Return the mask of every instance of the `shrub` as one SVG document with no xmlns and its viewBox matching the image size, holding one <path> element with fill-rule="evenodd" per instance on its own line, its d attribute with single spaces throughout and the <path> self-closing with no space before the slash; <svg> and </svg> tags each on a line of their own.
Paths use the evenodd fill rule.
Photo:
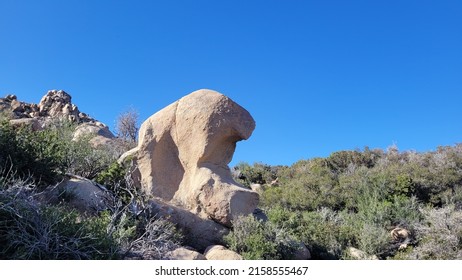
<svg viewBox="0 0 462 280">
<path fill-rule="evenodd" d="M 14 191 L 10 188 L 0 192 L 0 259 L 110 259 L 116 257 L 118 251 L 115 241 L 106 232 L 107 220 L 103 217 L 96 217 L 89 219 L 83 219 L 76 212 L 60 207 L 48 206 L 40 207 L 25 189 Z"/>
<path fill-rule="evenodd" d="M 421 209 L 424 218 L 423 222 L 415 225 L 415 229 L 418 245 L 408 252 L 404 257 L 408 259 L 439 259 L 443 260 L 456 259 L 462 259 L 462 212 L 455 209 L 454 205 L 450 205 L 440 209 L 426 208 Z"/>
<path fill-rule="evenodd" d="M 0 155 L 0 168 L 8 171 L 10 167 L 19 176 L 27 177 L 30 175 L 38 182 L 46 184 L 55 182 L 59 173 L 62 169 L 60 153 L 65 145 L 61 141 L 56 135 L 47 131 L 33 132 L 29 128 L 13 129 L 7 122 L 0 124 L 0 149 L 2 152 Z"/>
<path fill-rule="evenodd" d="M 277 178 L 277 170 L 281 167 L 273 167 L 269 165 L 261 163 L 254 163 L 252 166 L 245 162 L 241 162 L 236 166 L 234 168 L 234 178 L 239 182 L 245 186 L 249 188 L 251 184 L 265 184 L 270 183 Z"/>
<path fill-rule="evenodd" d="M 294 252 L 297 248 L 296 244 L 292 242 L 290 236 L 282 229 L 276 227 L 270 223 L 261 221 L 256 219 L 252 216 L 245 216 L 236 219 L 233 224 L 233 229 L 224 239 L 230 249 L 240 253 L 244 259 L 262 260 L 279 259 L 291 259 Z"/>
<path fill-rule="evenodd" d="M 18 180 L 10 176 L 0 181 L 0 259 L 95 259 L 150 258 L 161 259 L 165 253 L 178 245 L 182 239 L 181 233 L 177 231 L 173 224 L 163 219 L 155 217 L 150 218 L 142 211 L 132 211 L 131 205 L 125 205 L 115 196 L 113 202 L 109 205 L 110 211 L 105 211 L 96 216 L 87 217 L 62 205 L 53 206 L 41 205 L 36 198 L 37 194 L 30 181 Z"/>
</svg>

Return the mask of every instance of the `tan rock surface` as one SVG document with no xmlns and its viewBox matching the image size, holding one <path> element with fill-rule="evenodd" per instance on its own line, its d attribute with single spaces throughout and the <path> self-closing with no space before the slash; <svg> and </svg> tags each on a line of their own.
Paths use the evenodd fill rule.
<svg viewBox="0 0 462 280">
<path fill-rule="evenodd" d="M 210 246 L 205 250 L 204 254 L 206 259 L 209 260 L 243 260 L 242 256 L 237 253 L 233 251 L 228 249 L 221 245 L 212 245 L 214 246 Z"/>
<path fill-rule="evenodd" d="M 347 249 L 347 253 L 349 256 L 351 258 L 355 260 L 379 260 L 377 256 L 373 255 L 370 255 L 363 251 L 355 248 L 353 247 L 348 247 Z"/>
<path fill-rule="evenodd" d="M 180 247 L 168 253 L 167 252 L 166 259 L 171 260 L 206 260 L 206 258 L 201 254 L 195 251 L 182 247 Z"/>
<path fill-rule="evenodd" d="M 242 215 L 251 214 L 258 204 L 258 194 L 241 186 L 233 180 L 228 165 L 232 158 L 237 141 L 248 139 L 255 127 L 255 122 L 247 111 L 227 97 L 217 92 L 209 90 L 198 90 L 184 97 L 148 118 L 141 126 L 139 136 L 139 141 L 136 152 L 137 163 L 141 176 L 141 186 L 145 191 L 162 200 L 180 206 L 204 217 L 210 218 L 229 227 L 233 218 Z"/>
</svg>

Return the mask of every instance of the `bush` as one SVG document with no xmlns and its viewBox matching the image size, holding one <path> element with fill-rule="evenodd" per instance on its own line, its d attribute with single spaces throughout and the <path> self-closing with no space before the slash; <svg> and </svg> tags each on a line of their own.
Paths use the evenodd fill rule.
<svg viewBox="0 0 462 280">
<path fill-rule="evenodd" d="M 96 217 L 89 219 L 83 219 L 76 212 L 60 207 L 47 206 L 41 207 L 23 190 L 14 193 L 9 190 L 0 192 L 0 259 L 111 259 L 117 257 L 118 250 L 115 241 L 105 232 L 108 220 L 103 217 Z"/>
<path fill-rule="evenodd" d="M 418 245 L 411 250 L 409 250 L 405 256 L 401 255 L 402 258 L 423 260 L 428 259 L 448 260 L 455 259 L 462 259 L 462 211 L 457 211 L 453 205 L 450 205 L 440 209 L 424 208 L 421 210 L 424 217 L 423 222 L 415 225 L 415 229 Z"/>
<path fill-rule="evenodd" d="M 247 163 L 242 162 L 234 167 L 234 179 L 249 188 L 251 184 L 265 184 L 270 183 L 277 178 L 277 170 L 281 167 L 272 167 L 266 164 L 260 163 L 254 163 L 252 166 Z"/>
<path fill-rule="evenodd" d="M 8 123 L 4 123 L 0 124 L 0 149 L 2 152 L 0 155 L 0 170 L 9 170 L 10 168 L 20 176 L 26 177 L 30 175 L 43 186 L 54 183 L 60 179 L 60 175 L 67 173 L 78 175 L 90 179 L 95 179 L 98 174 L 109 167 L 117 158 L 118 154 L 109 147 L 94 148 L 89 141 L 91 136 L 73 139 L 73 133 L 76 125 L 66 122 L 59 121 L 51 124 L 43 131 L 33 131 L 28 128 L 13 129 Z"/>
<path fill-rule="evenodd" d="M 255 219 L 253 216 L 238 217 L 233 224 L 233 229 L 224 239 L 230 249 L 235 251 L 242 255 L 244 259 L 252 260 L 291 259 L 297 247 L 288 234 L 282 229 L 277 228 L 273 224 Z"/>
<path fill-rule="evenodd" d="M 27 128 L 23 128 L 15 130 L 7 122 L 0 124 L 0 149 L 2 152 L 0 155 L 0 169 L 7 170 L 12 169 L 18 176 L 27 177 L 30 175 L 38 182 L 45 184 L 54 183 L 57 179 L 57 175 L 63 171 L 61 161 L 61 153 L 65 145 L 56 134 L 50 133 L 48 131 L 34 132 Z"/>
<path fill-rule="evenodd" d="M 144 211 L 132 211 L 131 205 L 125 205 L 115 196 L 112 205 L 108 205 L 111 211 L 105 211 L 96 216 L 87 217 L 67 208 L 65 204 L 55 206 L 41 205 L 38 201 L 34 186 L 27 181 L 15 179 L 10 176 L 4 180 L 0 181 L 0 259 L 97 259 L 150 258 L 161 259 L 166 252 L 178 246 L 182 239 L 182 235 L 178 232 L 173 224 L 163 219 L 154 217 L 150 218 Z"/>
</svg>

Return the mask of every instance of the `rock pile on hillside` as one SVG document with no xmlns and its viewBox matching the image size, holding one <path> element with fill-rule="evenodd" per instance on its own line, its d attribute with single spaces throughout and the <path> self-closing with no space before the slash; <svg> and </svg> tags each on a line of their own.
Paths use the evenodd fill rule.
<svg viewBox="0 0 462 280">
<path fill-rule="evenodd" d="M 148 193 L 164 202 L 187 210 L 205 219 L 210 219 L 224 226 L 230 226 L 233 219 L 240 215 L 247 215 L 253 213 L 259 201 L 259 195 L 255 192 L 245 188 L 233 180 L 228 165 L 232 158 L 237 142 L 249 138 L 255 127 L 255 122 L 247 111 L 227 97 L 217 92 L 209 90 L 198 90 L 182 98 L 153 115 L 143 123 L 140 130 L 138 146 L 133 150 L 126 153 L 137 163 L 141 187 Z"/>
<path fill-rule="evenodd" d="M 35 130 L 39 130 L 56 120 L 67 120 L 78 125 L 74 138 L 89 134 L 95 134 L 99 138 L 93 142 L 98 143 L 105 143 L 107 139 L 112 139 L 114 136 L 107 126 L 86 114 L 79 111 L 78 107 L 72 103 L 72 98 L 69 94 L 62 90 L 49 90 L 42 98 L 38 104 L 29 103 L 23 102 L 18 100 L 16 95 L 9 94 L 4 98 L 0 98 L 0 111 L 13 120 L 9 122 L 15 126 L 29 125 Z"/>
</svg>

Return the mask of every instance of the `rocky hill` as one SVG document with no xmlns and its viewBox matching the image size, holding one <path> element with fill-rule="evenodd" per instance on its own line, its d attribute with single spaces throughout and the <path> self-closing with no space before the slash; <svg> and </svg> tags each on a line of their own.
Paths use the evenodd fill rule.
<svg viewBox="0 0 462 280">
<path fill-rule="evenodd" d="M 0 99 L 0 112 L 9 119 L 9 127 L 2 124 L 0 134 L 0 148 L 4 149 L 0 157 L 0 200 L 9 201 L 20 194 L 33 194 L 34 200 L 24 199 L 21 209 L 9 208 L 5 215 L 14 218 L 26 209 L 40 218 L 40 223 L 47 220 L 42 209 L 59 206 L 78 212 L 82 221 L 91 224 L 95 219 L 104 225 L 97 227 L 89 226 L 89 235 L 99 229 L 104 231 L 98 240 L 115 247 L 98 249 L 109 253 L 115 250 L 117 258 L 149 259 L 154 258 L 181 259 L 242 259 L 240 255 L 225 248 L 225 236 L 229 235 L 234 225 L 244 216 L 258 215 L 259 223 L 267 219 L 258 208 L 259 194 L 235 181 L 228 166 L 232 158 L 237 142 L 250 138 L 256 124 L 250 113 L 226 96 L 211 90 L 198 90 L 184 97 L 151 116 L 141 125 L 137 147 L 120 156 L 112 150 L 119 139 L 115 138 L 106 125 L 80 111 L 69 94 L 61 90 L 50 90 L 37 105 L 19 101 L 16 96 L 10 95 Z M 51 255 L 65 258 L 94 258 L 80 250 L 72 247 L 68 251 L 57 253 L 52 250 L 28 256 L 19 255 L 14 251 L 5 253 L 7 258 L 34 258 L 38 256 Z M 38 194 L 34 189 L 11 187 L 17 179 L 11 177 L 8 168 L 12 169 L 14 174 L 25 176 L 32 173 L 32 179 L 47 183 Z M 281 243 L 280 247 L 292 254 L 291 258 L 308 259 L 310 254 L 304 244 L 293 241 L 290 246 Z M 65 121 L 72 124 L 72 138 L 66 138 L 62 127 L 53 125 L 58 121 Z M 184 236 L 181 247 L 173 242 L 175 234 L 170 224 Z M 75 220 L 71 220 L 66 227 L 75 227 Z M 29 222 L 12 218 L 20 225 Z M 6 242 L 15 242 L 15 238 L 9 236 Z M 30 130 L 15 129 L 26 125 Z M 20 229 L 15 236 L 20 237 L 23 233 Z M 110 213 L 110 219 L 105 218 L 104 213 Z M 272 229 L 268 233 L 276 235 L 276 231 Z M 48 243 L 43 245 L 47 248 L 53 247 Z M 137 225 L 130 228 L 127 223 Z M 3 231 L 13 231 L 8 227 Z M 0 241 L 2 231 L 0 222 Z M 20 193 L 11 193 L 13 189 Z M 45 182 L 43 174 L 47 174 Z"/>
<path fill-rule="evenodd" d="M 10 119 L 10 123 L 14 126 L 22 126 L 26 125 L 32 127 L 33 130 L 42 130 L 48 125 L 58 120 L 65 120 L 78 125 L 75 131 L 75 138 L 85 135 L 94 134 L 93 144 L 97 145 L 110 143 L 110 139 L 115 138 L 107 125 L 91 117 L 78 109 L 77 105 L 73 104 L 71 95 L 62 90 L 49 90 L 41 99 L 38 104 L 22 102 L 18 99 L 16 95 L 8 95 L 4 98 L 0 98 L 0 111 Z"/>
</svg>

